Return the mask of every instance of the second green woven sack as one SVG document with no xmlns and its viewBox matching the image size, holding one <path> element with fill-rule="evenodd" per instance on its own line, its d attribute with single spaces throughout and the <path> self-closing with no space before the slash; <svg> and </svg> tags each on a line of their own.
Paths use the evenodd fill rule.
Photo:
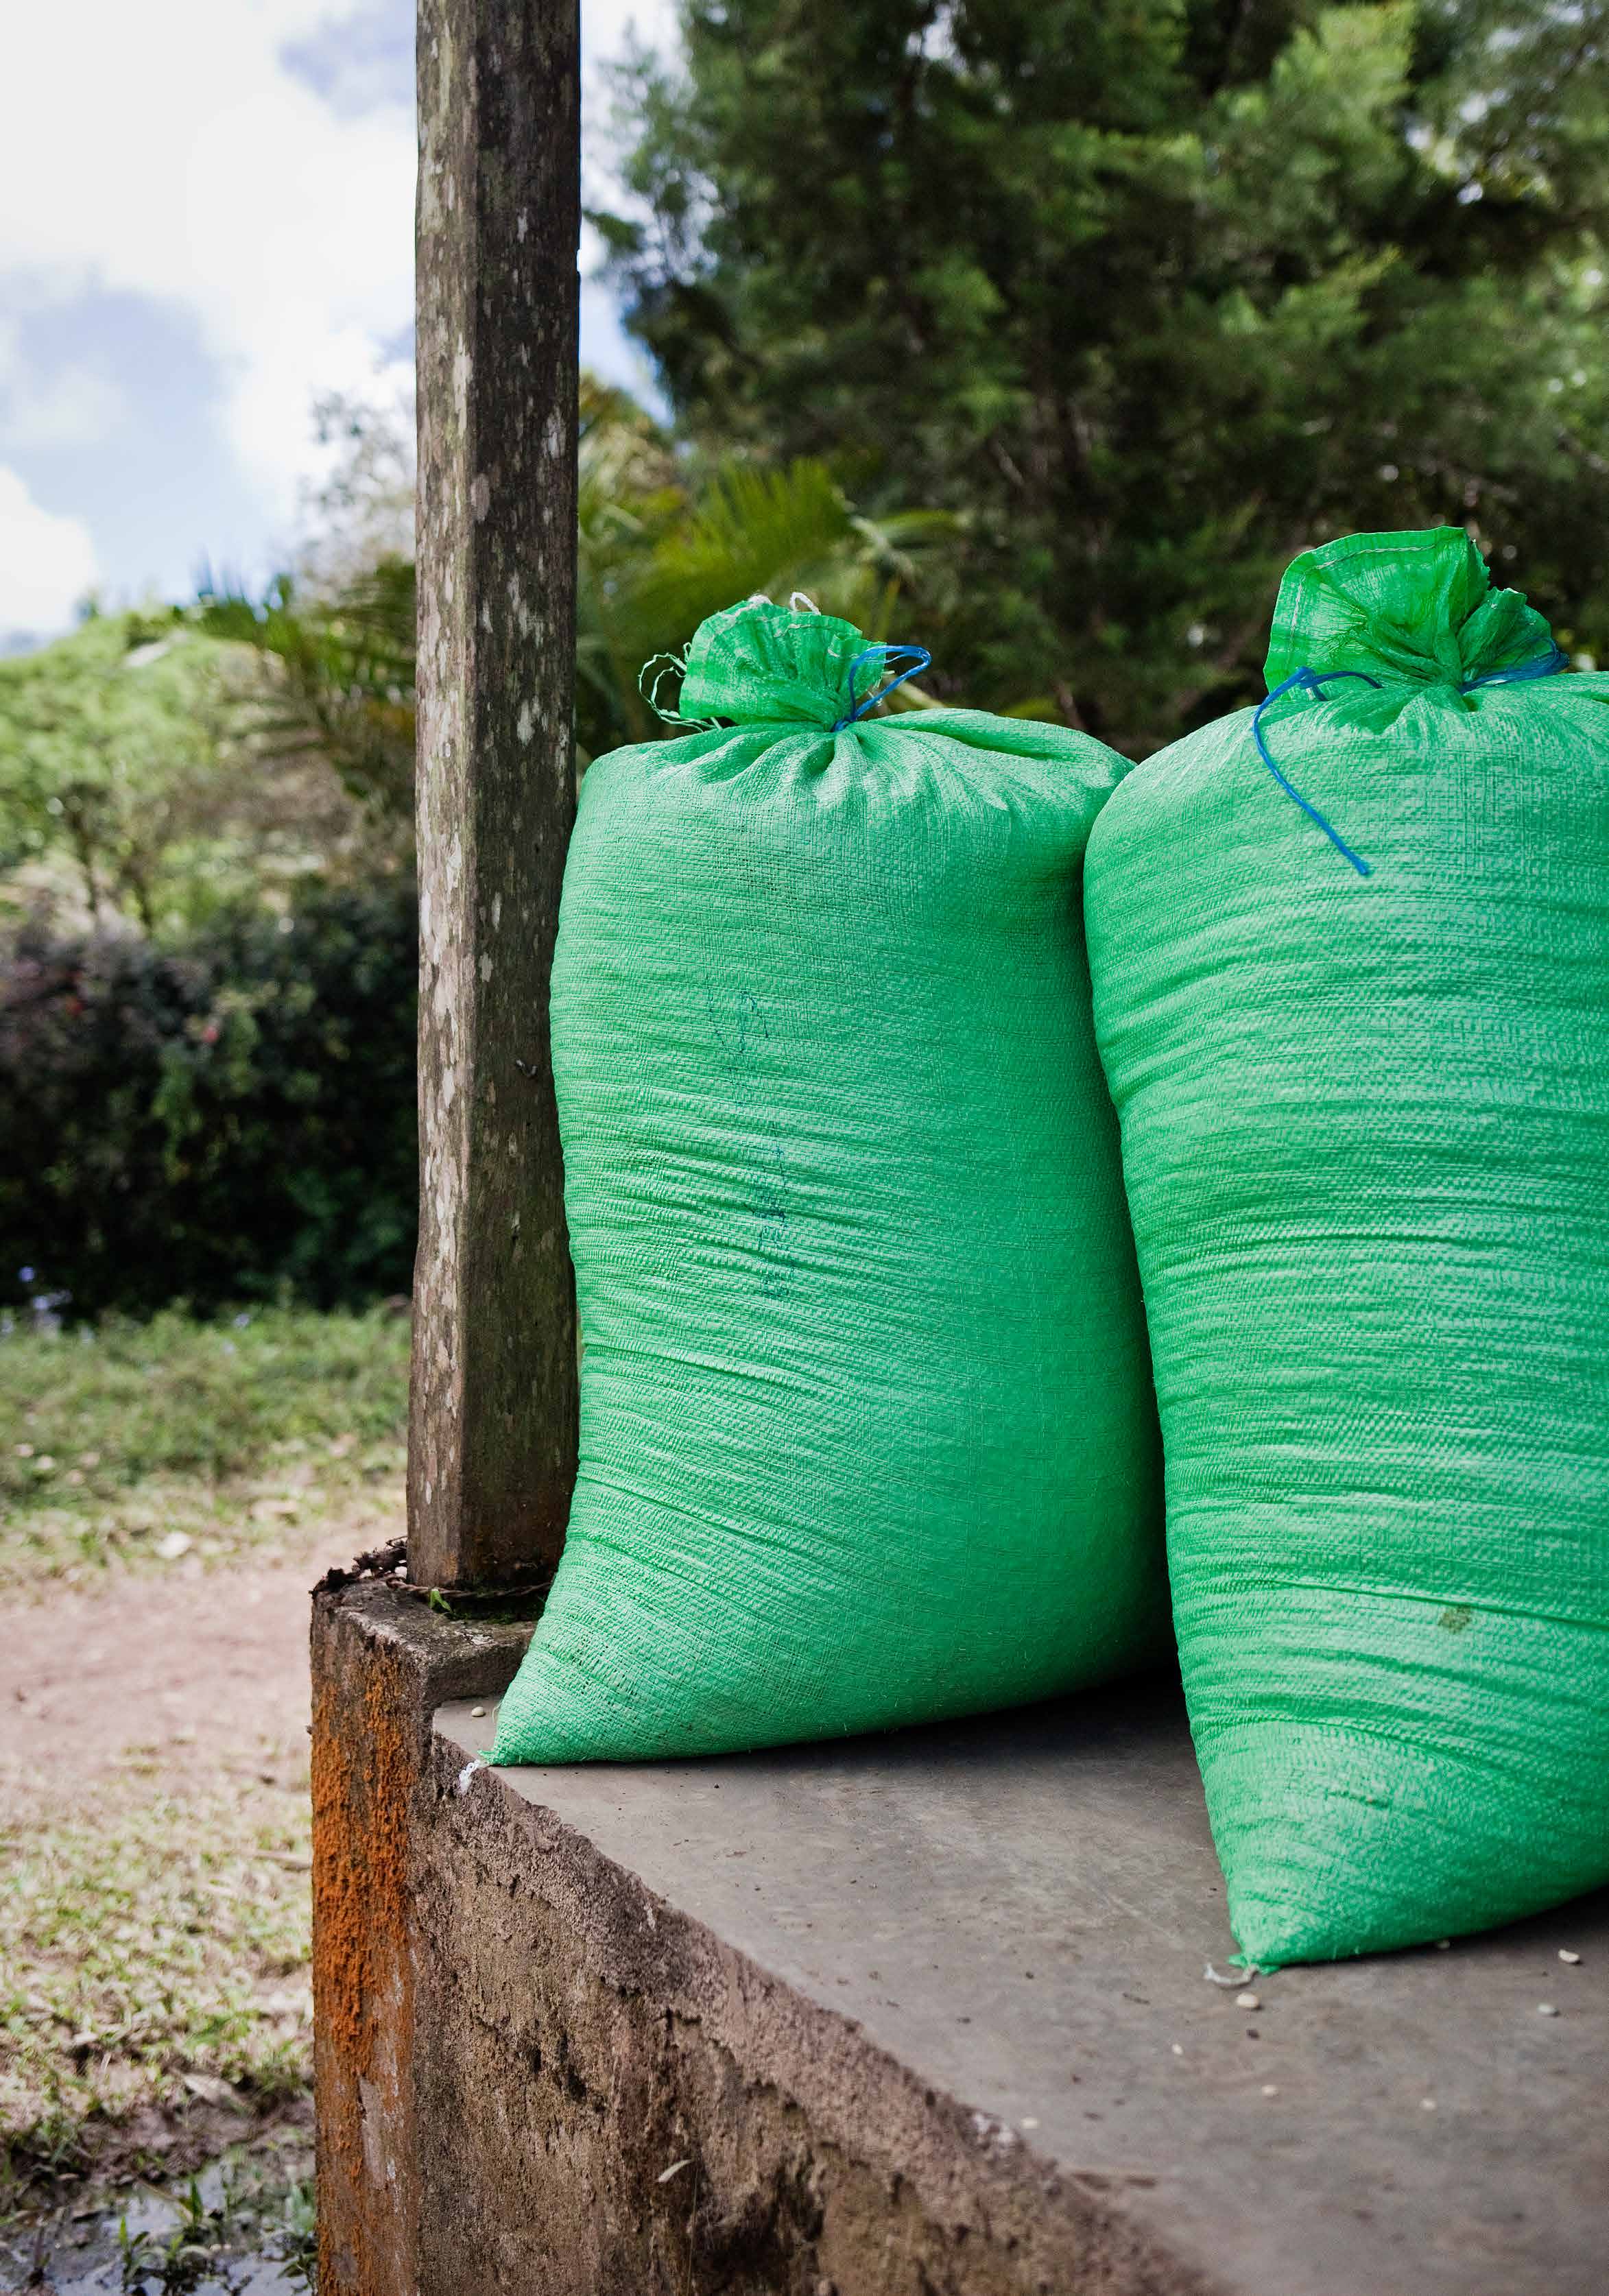
<svg viewBox="0 0 1609 2296">
<path fill-rule="evenodd" d="M 1194 734 L 1132 773 L 1100 819 L 1087 859 L 1089 945 L 1100 1043 L 1121 1119 L 1164 1433 L 1174 1611 L 1193 1726 L 1238 1944 L 1260 1965 L 1403 1946 L 1509 1920 L 1609 1880 L 1609 676 L 1565 674 L 1546 624 L 1516 593 L 1490 590 L 1485 566 L 1461 530 L 1353 537 L 1299 558 L 1281 589 L 1268 667 L 1270 702 Z"/>
<path fill-rule="evenodd" d="M 1167 1628 L 1154 1407 L 1112 1116 L 1095 1050 L 1078 893 L 1083 847 L 1122 762 L 1080 734 L 973 712 L 922 710 L 866 718 L 889 652 L 835 618 L 751 603 L 705 623 L 691 648 L 680 709 L 730 723 L 604 757 L 587 772 L 566 873 L 552 998 L 552 1041 L 584 1344 L 579 1475 L 562 1562 L 529 1653 L 502 1706 L 494 1759 L 546 1762 L 704 1753 L 914 1722 L 1047 1696 L 1112 1674 L 1153 1653 Z"/>
</svg>

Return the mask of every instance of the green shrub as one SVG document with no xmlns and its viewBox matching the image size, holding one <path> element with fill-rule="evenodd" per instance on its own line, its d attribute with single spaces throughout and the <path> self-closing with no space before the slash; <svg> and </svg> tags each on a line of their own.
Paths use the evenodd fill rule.
<svg viewBox="0 0 1609 2296">
<path fill-rule="evenodd" d="M 182 1298 L 199 1309 L 281 1294 L 324 1308 L 409 1289 L 415 1229 L 415 906 L 412 886 L 398 882 L 362 890 L 308 889 L 283 918 L 255 910 L 226 913 L 181 943 L 160 947 L 125 931 L 57 940 L 42 926 L 24 926 L 0 952 L 0 1304 L 43 1301 L 79 1316 L 114 1308 L 140 1315 Z"/>
</svg>

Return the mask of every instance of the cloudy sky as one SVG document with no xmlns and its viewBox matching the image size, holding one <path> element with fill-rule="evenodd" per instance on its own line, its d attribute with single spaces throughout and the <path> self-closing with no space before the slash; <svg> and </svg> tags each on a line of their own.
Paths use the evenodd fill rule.
<svg viewBox="0 0 1609 2296">
<path fill-rule="evenodd" d="M 294 528 L 300 488 L 317 464 L 308 419 L 312 397 L 329 389 L 383 390 L 411 362 L 414 0 L 77 0 L 12 12 L 0 103 L 0 636 L 58 630 L 92 586 L 111 600 L 186 594 L 202 561 L 260 578 Z M 602 158 L 596 63 L 620 49 L 629 24 L 653 42 L 669 37 L 674 0 L 582 0 L 593 162 Z M 584 295 L 583 357 L 627 381 L 636 364 L 601 288 Z"/>
</svg>

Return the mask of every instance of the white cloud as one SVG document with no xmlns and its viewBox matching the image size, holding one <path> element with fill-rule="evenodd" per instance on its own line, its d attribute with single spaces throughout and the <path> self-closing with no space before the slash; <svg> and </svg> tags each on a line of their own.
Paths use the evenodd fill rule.
<svg viewBox="0 0 1609 2296">
<path fill-rule="evenodd" d="M 677 12 L 675 0 L 582 0 L 581 16 L 584 58 L 587 66 L 601 59 L 624 52 L 628 33 L 634 32 L 642 44 L 664 50 L 673 45 L 677 37 Z"/>
<path fill-rule="evenodd" d="M 22 480 L 11 469 L 0 464 L 0 633 L 51 630 L 66 624 L 75 605 L 94 584 L 98 570 L 94 544 L 81 519 L 48 512 L 33 501 Z"/>
<path fill-rule="evenodd" d="M 587 197 L 608 200 L 620 195 L 613 166 L 616 155 L 612 147 L 613 98 L 607 67 L 623 58 L 631 45 L 672 54 L 678 46 L 676 0 L 581 0 L 584 134 L 587 148 Z M 587 234 L 588 255 L 596 255 Z"/>
<path fill-rule="evenodd" d="M 143 294 L 187 309 L 226 377 L 226 422 L 233 443 L 267 496 L 287 511 L 308 459 L 308 408 L 316 390 L 358 385 L 374 372 L 377 345 L 406 325 L 410 314 L 414 128 L 404 104 L 343 119 L 288 70 L 281 51 L 333 13 L 317 0 L 162 0 L 155 11 L 131 10 L 125 0 L 79 0 L 72 9 L 27 9 L 7 29 L 7 68 L 0 106 L 0 265 L 63 298 L 100 288 Z"/>
<path fill-rule="evenodd" d="M 405 336 L 411 319 L 415 131 L 405 64 L 412 0 L 164 0 L 141 10 L 122 0 L 79 0 L 9 12 L 0 99 L 0 295 L 14 313 L 105 293 L 147 297 L 185 320 L 199 337 L 223 428 L 267 521 L 289 529 L 301 485 L 321 464 L 308 431 L 311 399 L 332 390 L 385 398 L 405 382 L 384 347 Z M 101 368 L 23 373 L 0 399 L 0 441 L 19 455 L 30 447 L 91 443 L 119 419 L 117 377 Z M 620 52 L 628 24 L 658 45 L 674 38 L 674 0 L 582 0 L 589 89 L 603 56 Z M 309 72 L 308 53 L 352 61 L 351 71 Z M 174 376 L 175 398 L 193 398 L 196 376 Z M 387 68 L 359 69 L 380 40 Z M 588 120 L 603 124 L 595 97 Z"/>
</svg>

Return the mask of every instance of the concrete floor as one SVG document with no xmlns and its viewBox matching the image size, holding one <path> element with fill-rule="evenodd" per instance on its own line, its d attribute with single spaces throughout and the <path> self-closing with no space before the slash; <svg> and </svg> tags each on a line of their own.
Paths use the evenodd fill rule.
<svg viewBox="0 0 1609 2296">
<path fill-rule="evenodd" d="M 1598 2296 L 1609 2290 L 1609 1896 L 1599 1895 L 1483 1940 L 1254 1980 L 1255 2010 L 1203 1972 L 1230 1973 L 1223 1898 L 1177 1690 L 1156 1685 L 896 1736 L 663 1766 L 510 1770 L 474 1775 L 472 1792 L 538 1805 L 645 1890 L 784 1985 L 846 2040 L 969 2108 L 981 2145 L 1051 2169 L 1117 2211 L 1190 2280 L 1244 2296 Z M 464 1701 L 438 1711 L 436 1738 L 457 1760 L 492 1741 L 496 1700 L 477 1718 Z"/>
</svg>

